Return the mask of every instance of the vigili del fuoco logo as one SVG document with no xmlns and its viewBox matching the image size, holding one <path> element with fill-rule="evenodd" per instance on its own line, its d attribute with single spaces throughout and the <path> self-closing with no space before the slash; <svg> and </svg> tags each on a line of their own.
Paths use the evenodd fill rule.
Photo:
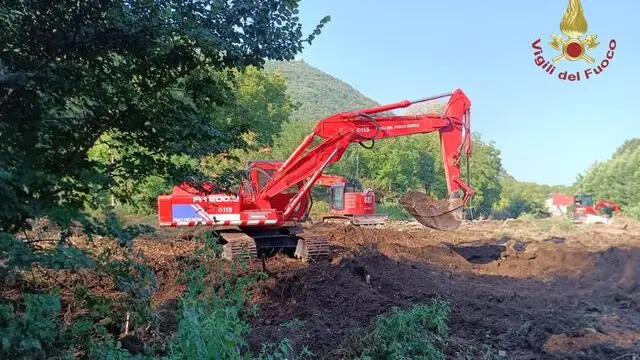
<svg viewBox="0 0 640 360">
<path fill-rule="evenodd" d="M 552 34 L 549 44 L 557 53 L 551 58 L 545 58 L 540 37 L 531 44 L 534 51 L 534 63 L 549 75 L 556 75 L 558 79 L 568 81 L 580 81 L 589 79 L 601 74 L 612 62 L 617 44 L 614 38 L 608 41 L 606 52 L 596 60 L 591 53 L 600 45 L 596 34 L 587 34 L 588 26 L 580 0 L 570 0 L 560 23 L 560 30 L 565 36 Z M 574 71 L 562 70 L 562 64 L 569 62 L 573 62 L 585 65 L 582 70 Z"/>
</svg>

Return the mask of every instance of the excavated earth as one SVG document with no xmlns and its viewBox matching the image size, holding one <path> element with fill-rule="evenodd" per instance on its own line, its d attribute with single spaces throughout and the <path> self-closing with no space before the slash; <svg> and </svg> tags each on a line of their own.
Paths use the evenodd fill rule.
<svg viewBox="0 0 640 360">
<path fill-rule="evenodd" d="M 630 222 L 562 229 L 551 223 L 531 224 L 520 221 L 484 221 L 465 225 L 454 231 L 436 231 L 411 223 L 375 228 L 320 224 L 310 226 L 306 231 L 328 237 L 332 248 L 331 258 L 306 264 L 281 254 L 269 259 L 263 264 L 269 275 L 252 293 L 251 302 L 259 306 L 258 315 L 252 319 L 253 331 L 249 339 L 252 348 L 257 351 L 263 343 L 292 339 L 297 349 L 305 345 L 320 359 L 347 359 L 351 331 L 370 325 L 375 317 L 394 306 L 407 307 L 436 297 L 450 301 L 451 312 L 448 320 L 450 345 L 446 350 L 448 359 L 632 359 L 640 354 L 640 227 Z M 156 298 L 160 302 L 174 300 L 180 289 L 165 284 Z M 162 252 L 160 243 L 142 240 L 138 243 L 145 251 Z M 300 326 L 287 326 L 294 319 Z"/>
</svg>

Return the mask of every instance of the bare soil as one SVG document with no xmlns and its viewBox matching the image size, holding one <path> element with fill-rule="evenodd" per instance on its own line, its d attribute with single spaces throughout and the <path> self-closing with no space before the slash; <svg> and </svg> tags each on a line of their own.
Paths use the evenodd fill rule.
<svg viewBox="0 0 640 360">
<path fill-rule="evenodd" d="M 259 316 L 253 320 L 254 331 L 250 339 L 256 350 L 261 343 L 289 338 L 299 346 L 306 346 L 322 359 L 339 359 L 346 356 L 351 330 L 369 325 L 374 318 L 394 306 L 406 307 L 436 297 L 448 299 L 451 305 L 450 338 L 454 344 L 447 352 L 450 359 L 481 358 L 478 352 L 471 355 L 471 350 L 485 348 L 484 355 L 499 354 L 509 359 L 631 359 L 633 354 L 640 354 L 640 232 L 628 228 L 597 226 L 567 231 L 552 230 L 521 232 L 528 225 L 523 223 L 483 222 L 449 232 L 426 229 L 371 229 L 351 226 L 317 225 L 309 230 L 327 235 L 333 248 L 332 259 L 304 265 L 283 256 L 271 259 L 265 264 L 270 276 L 252 300 L 260 306 Z M 296 319 L 302 321 L 302 327 L 287 327 L 286 322 Z M 508 236 L 510 230 L 519 237 Z"/>
<path fill-rule="evenodd" d="M 369 326 L 376 316 L 395 306 L 406 307 L 435 298 L 447 299 L 452 307 L 449 322 L 451 346 L 445 350 L 449 359 L 626 359 L 640 356 L 640 225 L 619 220 L 612 225 L 573 226 L 546 220 L 542 221 L 484 221 L 464 224 L 456 231 L 441 231 L 429 229 L 417 223 L 390 224 L 384 227 L 360 227 L 322 224 L 310 225 L 306 231 L 328 237 L 332 248 L 331 259 L 305 263 L 281 254 L 253 266 L 267 271 L 270 276 L 252 291 L 251 303 L 258 305 L 259 315 L 251 319 L 253 331 L 249 338 L 252 349 L 258 352 L 262 343 L 291 339 L 297 348 L 306 346 L 320 359 L 348 359 L 352 331 Z M 173 323 L 178 298 L 184 289 L 175 280 L 186 267 L 196 245 L 175 235 L 162 234 L 137 238 L 134 247 L 143 251 L 155 270 L 160 286 L 153 299 L 166 320 L 162 333 L 171 333 L 177 324 Z M 298 320 L 298 326 L 286 326 L 293 320 Z"/>
</svg>

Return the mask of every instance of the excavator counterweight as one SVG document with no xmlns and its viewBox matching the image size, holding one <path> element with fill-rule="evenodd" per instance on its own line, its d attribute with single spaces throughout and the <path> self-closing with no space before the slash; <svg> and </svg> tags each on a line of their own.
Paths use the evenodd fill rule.
<svg viewBox="0 0 640 360">
<path fill-rule="evenodd" d="M 184 183 L 174 187 L 172 194 L 158 196 L 158 213 L 160 226 L 210 226 L 220 237 L 225 248 L 224 255 L 231 259 L 240 256 L 242 251 L 252 257 L 280 249 L 289 249 L 298 257 L 305 259 L 329 255 L 328 239 L 305 234 L 300 224 L 308 219 L 312 204 L 311 189 L 321 179 L 326 168 L 340 160 L 349 146 L 357 143 L 369 150 L 380 139 L 435 132 L 439 133 L 441 152 L 448 193 L 445 200 L 435 200 L 420 192 L 408 192 L 400 201 L 403 207 L 424 226 L 441 230 L 455 230 L 462 222 L 462 209 L 476 192 L 461 179 L 460 166 L 462 156 L 466 156 L 467 178 L 469 177 L 469 157 L 471 153 L 470 118 L 470 99 L 458 88 L 452 93 L 411 101 L 407 100 L 387 105 L 335 114 L 319 121 L 313 130 L 285 161 L 258 160 L 248 163 L 247 175 L 236 194 L 221 193 Z M 450 97 L 443 114 L 390 115 L 386 112 L 408 107 L 413 104 Z"/>
</svg>

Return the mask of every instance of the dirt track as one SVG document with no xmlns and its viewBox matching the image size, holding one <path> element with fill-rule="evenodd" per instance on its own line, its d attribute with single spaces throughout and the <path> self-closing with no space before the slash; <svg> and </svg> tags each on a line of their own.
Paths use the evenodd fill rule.
<svg viewBox="0 0 640 360">
<path fill-rule="evenodd" d="M 508 359 L 632 359 L 631 354 L 640 354 L 640 229 L 599 226 L 564 231 L 537 227 L 530 231 L 524 223 L 487 222 L 468 226 L 452 232 L 441 232 L 424 229 L 370 229 L 347 226 L 317 225 L 308 230 L 329 236 L 332 247 L 332 259 L 309 264 L 281 256 L 268 260 L 265 266 L 271 277 L 254 292 L 253 301 L 259 305 L 259 316 L 252 320 L 254 329 L 249 341 L 258 350 L 261 343 L 288 338 L 295 341 L 296 346 L 308 346 L 320 359 L 339 359 L 344 357 L 350 330 L 368 325 L 373 318 L 394 306 L 404 307 L 436 297 L 449 299 L 452 310 L 449 322 L 451 339 L 455 345 L 447 350 L 450 359 L 480 359 L 482 355 L 499 354 Z M 302 320 L 301 327 L 288 327 L 283 324 L 293 319 Z"/>
</svg>

